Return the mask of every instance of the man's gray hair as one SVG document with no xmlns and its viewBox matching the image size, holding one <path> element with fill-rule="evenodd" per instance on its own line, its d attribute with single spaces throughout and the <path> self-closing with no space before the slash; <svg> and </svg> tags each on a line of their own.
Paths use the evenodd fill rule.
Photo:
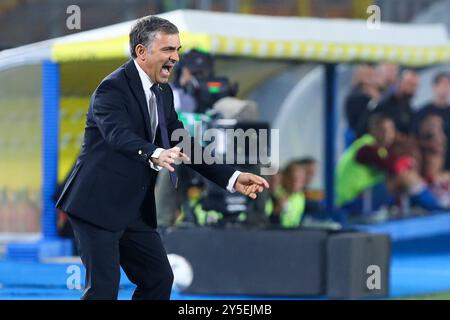
<svg viewBox="0 0 450 320">
<path fill-rule="evenodd" d="M 148 48 L 152 43 L 157 33 L 160 32 L 167 34 L 175 34 L 179 33 L 178 28 L 174 24 L 167 20 L 156 16 L 147 16 L 138 20 L 133 26 L 131 30 L 129 35 L 130 51 L 132 58 L 136 58 L 135 48 L 139 44 L 141 44 Z"/>
</svg>

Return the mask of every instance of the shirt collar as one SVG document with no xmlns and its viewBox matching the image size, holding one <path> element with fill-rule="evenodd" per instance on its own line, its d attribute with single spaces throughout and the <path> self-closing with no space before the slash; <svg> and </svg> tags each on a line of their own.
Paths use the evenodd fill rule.
<svg viewBox="0 0 450 320">
<path fill-rule="evenodd" d="M 140 66 L 137 62 L 136 60 L 133 60 L 138 71 L 139 77 L 140 75 L 141 82 L 143 86 L 145 92 L 151 91 L 150 90 L 151 88 L 153 84 L 154 84 L 150 78 Z"/>
</svg>

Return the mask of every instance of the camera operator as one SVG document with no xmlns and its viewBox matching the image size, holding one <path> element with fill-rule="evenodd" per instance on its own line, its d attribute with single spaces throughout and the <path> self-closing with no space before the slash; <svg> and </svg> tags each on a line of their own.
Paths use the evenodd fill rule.
<svg viewBox="0 0 450 320">
<path fill-rule="evenodd" d="M 184 54 L 175 71 L 174 83 L 170 83 L 174 93 L 174 106 L 176 111 L 189 112 L 198 112 L 199 101 L 197 97 L 201 82 L 212 77 L 214 73 L 214 65 L 212 56 L 210 54 L 202 52 L 196 49 L 193 49 Z"/>
<path fill-rule="evenodd" d="M 217 100 L 225 96 L 234 95 L 236 92 L 228 89 L 233 87 L 229 85 L 229 81 L 225 78 L 216 78 L 214 75 L 214 64 L 213 57 L 208 53 L 196 49 L 192 49 L 184 54 L 176 67 L 174 77 L 174 81 L 170 84 L 172 88 L 174 96 L 174 107 L 177 112 L 194 113 L 202 113 L 210 109 Z M 182 167 L 177 167 L 176 170 L 179 177 L 183 177 L 178 186 L 177 198 L 172 201 L 161 201 L 169 197 L 173 197 L 174 192 L 174 188 L 170 183 L 167 172 L 162 171 L 159 175 L 155 190 L 158 219 L 162 227 L 172 226 L 181 212 L 180 207 L 188 201 L 187 193 L 190 186 L 190 181 L 197 178 L 202 179 L 199 175 L 188 168 Z M 212 90 L 210 85 L 215 86 L 212 89 L 217 89 L 220 84 L 220 90 Z"/>
</svg>

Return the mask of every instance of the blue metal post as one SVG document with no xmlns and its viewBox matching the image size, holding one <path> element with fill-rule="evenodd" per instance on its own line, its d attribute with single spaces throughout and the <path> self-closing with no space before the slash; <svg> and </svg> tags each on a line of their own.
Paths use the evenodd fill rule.
<svg viewBox="0 0 450 320">
<path fill-rule="evenodd" d="M 49 61 L 44 61 L 42 67 L 42 160 L 42 211 L 41 220 L 43 237 L 49 239 L 57 237 L 56 218 L 56 213 L 55 204 L 53 199 L 57 184 L 58 151 L 59 115 L 60 79 L 59 64 Z"/>
<path fill-rule="evenodd" d="M 325 139 L 324 143 L 325 149 L 325 184 L 326 198 L 325 202 L 326 210 L 330 215 L 335 211 L 335 192 L 334 188 L 335 164 L 336 136 L 337 102 L 337 89 L 336 64 L 325 64 L 325 108 L 324 112 L 325 130 Z"/>
<path fill-rule="evenodd" d="M 16 260 L 39 261 L 46 258 L 51 257 L 73 255 L 73 249 L 72 240 L 59 238 L 57 231 L 57 221 L 55 205 L 53 197 L 57 184 L 58 152 L 59 120 L 60 78 L 60 74 L 59 65 L 51 61 L 44 61 L 42 65 L 42 210 L 41 214 L 42 232 L 42 238 L 36 242 L 16 243 L 11 243 L 6 246 L 6 255 L 7 259 Z"/>
</svg>

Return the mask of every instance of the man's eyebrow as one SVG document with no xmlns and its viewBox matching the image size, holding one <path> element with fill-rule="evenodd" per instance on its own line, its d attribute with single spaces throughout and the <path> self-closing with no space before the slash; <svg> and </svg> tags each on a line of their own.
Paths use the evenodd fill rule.
<svg viewBox="0 0 450 320">
<path fill-rule="evenodd" d="M 177 47 L 171 46 L 166 46 L 168 47 L 163 47 L 162 50 L 175 50 L 180 51 L 181 47 L 182 46 Z"/>
</svg>

